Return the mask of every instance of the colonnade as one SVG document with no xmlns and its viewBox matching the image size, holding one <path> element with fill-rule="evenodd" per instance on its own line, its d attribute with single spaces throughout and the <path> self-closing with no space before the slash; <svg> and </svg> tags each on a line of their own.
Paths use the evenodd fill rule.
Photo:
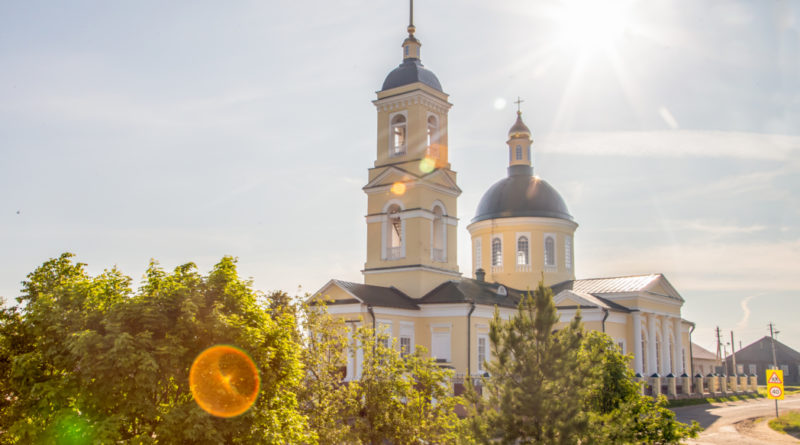
<svg viewBox="0 0 800 445">
<path fill-rule="evenodd" d="M 648 376 L 656 373 L 665 376 L 671 373 L 676 376 L 684 373 L 683 353 L 682 322 L 680 317 L 635 311 L 632 313 L 634 337 L 634 370 L 638 375 Z M 646 332 L 646 341 L 643 341 L 643 332 Z M 660 344 L 655 340 L 660 337 Z"/>
</svg>

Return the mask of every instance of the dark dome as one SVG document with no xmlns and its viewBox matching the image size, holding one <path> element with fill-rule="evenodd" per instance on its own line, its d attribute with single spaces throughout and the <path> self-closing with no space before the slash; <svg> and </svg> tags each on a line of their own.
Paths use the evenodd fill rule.
<svg viewBox="0 0 800 445">
<path fill-rule="evenodd" d="M 443 91 L 441 85 L 434 73 L 424 67 L 419 59 L 411 58 L 407 58 L 399 66 L 389 73 L 384 82 L 382 87 L 382 91 L 410 84 L 416 82 L 421 82 L 439 91 Z"/>
<path fill-rule="evenodd" d="M 515 124 L 509 129 L 508 135 L 510 137 L 519 136 L 524 134 L 530 137 L 531 133 L 528 127 L 524 123 L 521 118 L 521 114 L 519 111 L 517 117 Z"/>
<path fill-rule="evenodd" d="M 489 219 L 513 217 L 549 217 L 574 221 L 562 197 L 549 183 L 537 177 L 531 176 L 532 169 L 525 165 L 509 166 L 509 176 L 497 182 L 484 194 L 479 203 L 473 223 Z"/>
</svg>

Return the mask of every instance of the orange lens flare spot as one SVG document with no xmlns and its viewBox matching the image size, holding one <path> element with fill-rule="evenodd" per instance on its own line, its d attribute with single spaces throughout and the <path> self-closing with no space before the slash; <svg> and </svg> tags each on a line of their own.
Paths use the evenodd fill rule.
<svg viewBox="0 0 800 445">
<path fill-rule="evenodd" d="M 218 345 L 205 350 L 194 360 L 190 372 L 189 380 L 191 393 L 195 401 L 203 410 L 215 416 L 227 418 L 237 416 L 248 410 L 256 400 L 260 386 L 260 380 L 258 370 L 251 358 L 244 352 L 234 347 L 225 345 Z"/>
<path fill-rule="evenodd" d="M 400 182 L 395 182 L 390 189 L 393 194 L 398 195 L 403 195 L 406 191 L 406 186 L 404 183 Z"/>
<path fill-rule="evenodd" d="M 421 172 L 425 173 L 429 173 L 433 171 L 436 165 L 436 161 L 432 158 L 426 156 L 420 161 L 419 168 Z"/>
</svg>

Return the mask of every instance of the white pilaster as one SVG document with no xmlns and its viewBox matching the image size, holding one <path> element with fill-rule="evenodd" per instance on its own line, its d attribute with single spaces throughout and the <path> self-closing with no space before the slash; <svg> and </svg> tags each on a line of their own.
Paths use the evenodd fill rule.
<svg viewBox="0 0 800 445">
<path fill-rule="evenodd" d="M 637 311 L 632 313 L 634 336 L 633 335 L 634 349 L 634 372 L 644 376 L 643 369 L 642 343 L 641 320 L 641 313 Z"/>
<path fill-rule="evenodd" d="M 686 372 L 683 366 L 683 355 L 682 332 L 682 321 L 680 317 L 672 319 L 674 324 L 673 329 L 675 337 L 675 341 L 673 346 L 674 353 L 673 353 L 676 363 L 673 363 L 673 368 L 675 371 L 676 376 Z"/>
<path fill-rule="evenodd" d="M 661 321 L 662 332 L 661 333 L 661 366 L 661 375 L 665 376 L 671 372 L 670 354 L 669 333 L 669 320 L 667 317 L 663 317 Z"/>
<path fill-rule="evenodd" d="M 657 372 L 657 358 L 656 339 L 657 335 L 656 326 L 656 314 L 648 314 L 647 318 L 648 328 L 648 353 L 647 355 L 648 359 L 647 374 L 650 375 Z"/>
</svg>

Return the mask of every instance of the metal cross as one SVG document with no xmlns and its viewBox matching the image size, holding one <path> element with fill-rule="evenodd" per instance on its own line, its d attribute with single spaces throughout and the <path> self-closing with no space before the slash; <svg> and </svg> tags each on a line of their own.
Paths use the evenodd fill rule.
<svg viewBox="0 0 800 445">
<path fill-rule="evenodd" d="M 520 106 L 521 103 L 525 101 L 523 100 L 518 96 L 517 100 L 513 102 L 517 104 L 518 108 L 518 112 L 520 112 L 521 111 Z"/>
</svg>

